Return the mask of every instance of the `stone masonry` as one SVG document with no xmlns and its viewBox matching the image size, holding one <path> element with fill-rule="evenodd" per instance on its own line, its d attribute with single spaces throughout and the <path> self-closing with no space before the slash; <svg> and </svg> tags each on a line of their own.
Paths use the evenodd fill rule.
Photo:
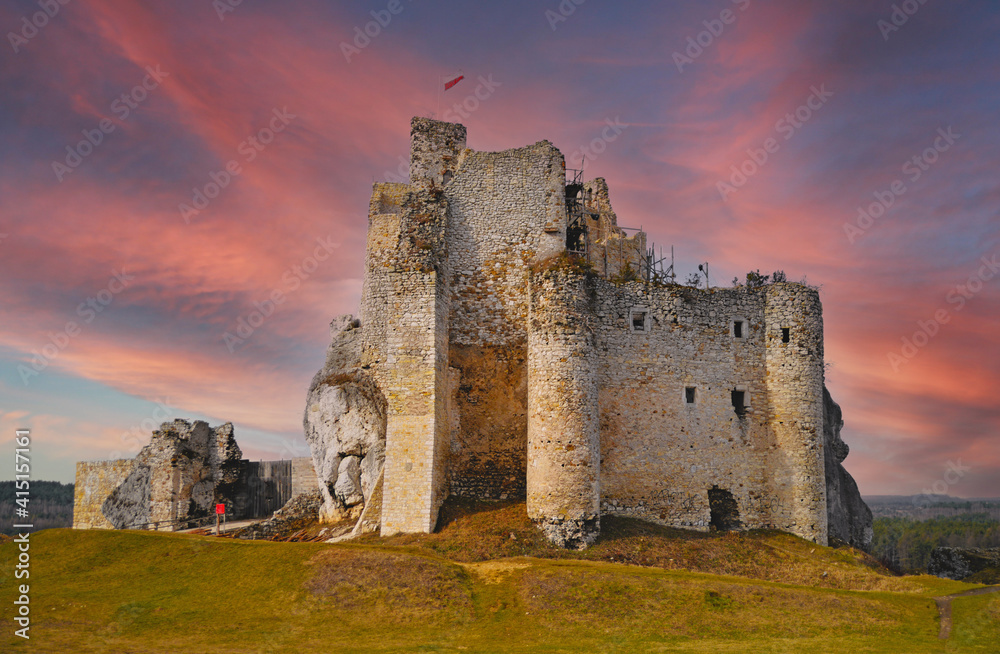
<svg viewBox="0 0 1000 654">
<path fill-rule="evenodd" d="M 449 494 L 487 499 L 526 498 L 528 514 L 554 543 L 583 548 L 599 535 L 601 514 L 620 514 L 690 529 L 777 528 L 825 545 L 831 537 L 862 547 L 872 521 L 841 461 L 847 452 L 838 432 L 843 421 L 824 387 L 822 307 L 816 289 L 793 283 L 705 290 L 639 279 L 647 236 L 619 228 L 605 180 L 568 180 L 563 155 L 548 141 L 504 152 L 477 152 L 466 147 L 466 130 L 460 125 L 413 118 L 410 184 L 378 183 L 373 186 L 360 320 L 339 318 L 325 367 L 312 383 L 305 421 L 318 470 L 325 469 L 331 513 L 364 506 L 366 526 L 378 522 L 382 534 L 433 531 L 440 505 Z M 377 479 L 381 479 L 378 510 L 369 504 Z M 354 456 L 361 472 L 339 468 Z"/>
<path fill-rule="evenodd" d="M 233 427 L 230 422 L 213 429 L 202 421 L 177 420 L 163 424 L 152 435 L 151 440 L 134 459 L 105 462 L 78 462 L 74 509 L 74 528 L 144 528 L 147 524 L 170 530 L 175 529 L 186 520 L 209 515 L 215 501 L 222 502 L 239 479 L 241 451 L 233 436 Z"/>
<path fill-rule="evenodd" d="M 214 515 L 214 504 L 223 503 L 229 517 L 260 517 L 254 510 L 272 512 L 292 496 L 316 491 L 318 487 L 311 459 L 271 462 L 252 462 L 244 460 L 231 422 L 212 428 L 206 422 L 179 420 L 164 423 L 152 433 L 150 441 L 134 459 L 77 463 L 74 503 L 73 527 L 77 529 L 155 529 L 172 531 L 194 525 L 192 521 Z M 290 473 L 281 484 L 269 474 L 270 469 L 283 466 Z"/>
</svg>

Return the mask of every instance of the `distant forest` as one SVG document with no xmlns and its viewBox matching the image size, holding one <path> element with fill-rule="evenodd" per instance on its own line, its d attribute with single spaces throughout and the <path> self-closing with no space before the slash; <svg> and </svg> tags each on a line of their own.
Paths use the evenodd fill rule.
<svg viewBox="0 0 1000 654">
<path fill-rule="evenodd" d="M 28 514 L 27 519 L 16 516 L 15 512 L 20 506 L 14 502 L 19 496 L 15 495 L 15 481 L 0 481 L 0 533 L 12 535 L 17 531 L 11 525 L 25 523 L 34 525 L 33 531 L 50 528 L 67 528 L 72 527 L 74 491 L 74 485 L 50 481 L 30 481 L 28 500 L 26 507 Z"/>
<path fill-rule="evenodd" d="M 985 514 L 1000 521 L 1000 499 L 976 499 L 968 500 L 942 495 L 919 495 L 917 496 L 872 496 L 863 498 L 872 511 L 874 518 L 905 517 L 917 520 L 926 520 L 939 517 L 951 517 L 970 514 Z"/>
</svg>

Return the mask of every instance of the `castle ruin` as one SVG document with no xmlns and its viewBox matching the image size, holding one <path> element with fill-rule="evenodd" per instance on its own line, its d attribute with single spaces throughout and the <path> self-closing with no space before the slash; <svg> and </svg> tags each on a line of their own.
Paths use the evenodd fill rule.
<svg viewBox="0 0 1000 654">
<path fill-rule="evenodd" d="M 770 528 L 783 530 L 824 545 L 832 538 L 863 548 L 871 542 L 871 515 L 841 463 L 848 449 L 840 439 L 841 412 L 825 390 L 822 309 L 817 289 L 795 283 L 702 289 L 666 283 L 651 271 L 645 233 L 619 227 L 604 180 L 568 177 L 563 155 L 549 141 L 497 153 L 467 149 L 465 126 L 420 118 L 412 119 L 410 183 L 376 183 L 372 191 L 360 320 L 347 316 L 335 322 L 327 362 L 310 387 L 304 422 L 329 517 L 357 516 L 360 528 L 386 534 L 433 531 L 442 502 L 449 494 L 486 499 L 526 498 L 528 514 L 555 544 L 583 548 L 598 536 L 601 514 L 624 514 L 671 526 L 703 530 Z"/>
<path fill-rule="evenodd" d="M 215 516 L 215 506 L 222 503 L 229 519 L 255 518 L 270 515 L 293 497 L 315 491 L 317 484 L 311 458 L 276 461 L 250 461 L 242 458 L 242 452 L 235 438 L 232 422 L 212 428 L 206 422 L 179 419 L 161 424 L 151 435 L 150 441 L 134 458 L 77 462 L 74 492 L 73 529 L 147 529 L 173 531 L 202 525 Z"/>
</svg>

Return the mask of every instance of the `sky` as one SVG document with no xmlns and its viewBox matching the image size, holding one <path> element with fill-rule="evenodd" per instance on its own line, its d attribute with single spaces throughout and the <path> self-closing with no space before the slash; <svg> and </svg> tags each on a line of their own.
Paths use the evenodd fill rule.
<svg viewBox="0 0 1000 654">
<path fill-rule="evenodd" d="M 361 290 L 368 202 L 372 181 L 405 179 L 410 117 L 432 116 L 466 125 L 471 149 L 497 151 L 549 140 L 589 177 L 606 177 L 620 225 L 643 228 L 660 248 L 674 248 L 681 278 L 708 261 L 712 286 L 725 286 L 754 269 L 819 286 L 824 308 L 827 385 L 844 410 L 847 465 L 865 495 L 942 492 L 961 497 L 1000 497 L 1000 138 L 995 119 L 1000 113 L 1000 7 L 990 2 L 927 0 L 730 0 L 657 2 L 582 0 L 488 3 L 417 0 L 263 2 L 259 0 L 79 0 L 72 2 L 6 0 L 0 9 L 0 305 L 0 441 L 12 445 L 15 429 L 31 429 L 32 478 L 72 482 L 76 461 L 134 456 L 162 420 L 182 418 L 234 423 L 245 457 L 269 459 L 309 455 L 300 423 L 308 384 L 323 362 L 331 318 L 357 310 Z M 459 73 L 466 79 L 443 93 L 441 79 Z"/>
</svg>

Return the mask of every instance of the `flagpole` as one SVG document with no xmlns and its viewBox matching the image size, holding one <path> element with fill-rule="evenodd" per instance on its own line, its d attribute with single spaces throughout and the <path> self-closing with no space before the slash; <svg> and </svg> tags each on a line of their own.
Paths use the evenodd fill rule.
<svg viewBox="0 0 1000 654">
<path fill-rule="evenodd" d="M 437 87 L 437 108 L 436 112 L 434 116 L 435 120 L 439 120 L 440 109 L 441 89 L 441 79 L 439 75 L 436 83 Z"/>
</svg>

